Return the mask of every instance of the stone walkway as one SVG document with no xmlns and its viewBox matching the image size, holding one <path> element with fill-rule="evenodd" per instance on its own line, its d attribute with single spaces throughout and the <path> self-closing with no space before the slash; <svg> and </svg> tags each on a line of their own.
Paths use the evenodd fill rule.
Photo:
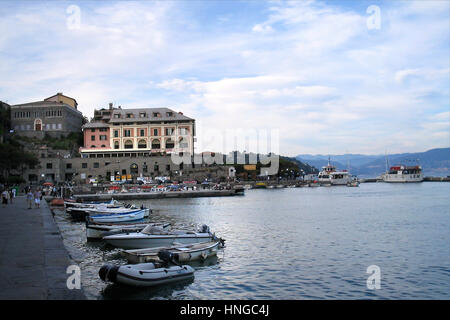
<svg viewBox="0 0 450 320">
<path fill-rule="evenodd" d="M 41 201 L 41 208 L 28 209 L 24 196 L 14 198 L 13 204 L 0 207 L 0 299 L 63 300 L 86 299 L 82 289 L 68 289 L 66 283 L 69 276 L 66 272 L 68 266 L 73 264 L 65 247 L 61 235 L 46 201 Z"/>
</svg>

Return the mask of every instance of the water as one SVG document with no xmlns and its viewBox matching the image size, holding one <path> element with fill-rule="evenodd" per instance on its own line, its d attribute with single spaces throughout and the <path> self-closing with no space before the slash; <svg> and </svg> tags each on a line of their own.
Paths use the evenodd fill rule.
<svg viewBox="0 0 450 320">
<path fill-rule="evenodd" d="M 194 281 L 147 289 L 127 288 L 102 282 L 98 276 L 98 270 L 105 263 L 126 263 L 119 255 L 119 249 L 106 248 L 102 243 L 86 243 L 84 223 L 72 223 L 65 213 L 57 213 L 56 218 L 70 253 L 81 268 L 83 287 L 88 298 L 93 299 L 450 299 L 450 183 L 425 182 L 417 184 L 366 183 L 357 188 L 337 187 L 269 189 L 247 190 L 245 196 L 206 198 L 152 200 L 147 203 L 154 211 L 150 219 L 157 222 L 167 221 L 178 227 L 196 227 L 206 223 L 217 235 L 226 239 L 226 248 L 220 251 L 218 257 L 192 265 L 196 269 Z M 368 290 L 366 283 L 368 277 L 367 268 L 376 264 L 381 270 L 380 290 Z"/>
</svg>

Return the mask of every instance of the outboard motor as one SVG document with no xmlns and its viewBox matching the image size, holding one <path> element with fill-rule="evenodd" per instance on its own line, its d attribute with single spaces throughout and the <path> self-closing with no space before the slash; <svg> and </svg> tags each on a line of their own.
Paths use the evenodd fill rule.
<svg viewBox="0 0 450 320">
<path fill-rule="evenodd" d="M 119 268 L 119 266 L 113 265 L 104 265 L 100 268 L 99 273 L 99 275 L 102 280 L 106 282 L 107 281 L 115 282 L 117 277 L 117 273 Z"/>
<path fill-rule="evenodd" d="M 200 231 L 202 232 L 200 233 L 210 233 L 210 228 L 206 225 L 202 225 L 202 227 Z"/>
<path fill-rule="evenodd" d="M 172 263 L 176 265 L 179 265 L 175 260 L 174 254 L 166 250 L 162 250 L 158 252 L 158 258 L 164 262 L 166 264 Z"/>
</svg>

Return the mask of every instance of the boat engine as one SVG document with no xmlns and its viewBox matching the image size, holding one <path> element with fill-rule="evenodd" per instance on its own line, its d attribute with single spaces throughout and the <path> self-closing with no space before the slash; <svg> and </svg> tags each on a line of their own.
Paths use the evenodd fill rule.
<svg viewBox="0 0 450 320">
<path fill-rule="evenodd" d="M 202 233 L 210 233 L 210 229 L 209 226 L 205 225 L 202 225 L 202 227 L 200 231 Z"/>
<path fill-rule="evenodd" d="M 176 259 L 176 258 L 174 254 L 166 250 L 162 250 L 158 252 L 158 258 L 161 260 L 166 264 L 172 263 L 176 265 L 180 265 L 175 261 Z"/>
<path fill-rule="evenodd" d="M 113 265 L 104 265 L 100 268 L 99 273 L 99 275 L 102 280 L 106 282 L 107 281 L 115 282 L 117 277 L 117 273 L 119 268 L 119 266 Z"/>
</svg>

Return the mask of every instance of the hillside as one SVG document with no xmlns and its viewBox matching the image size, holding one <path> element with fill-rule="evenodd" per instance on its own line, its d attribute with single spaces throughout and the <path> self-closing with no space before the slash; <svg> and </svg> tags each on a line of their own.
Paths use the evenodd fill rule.
<svg viewBox="0 0 450 320">
<path fill-rule="evenodd" d="M 412 153 L 393 154 L 387 155 L 389 165 L 401 164 L 412 165 L 419 163 L 422 167 L 425 176 L 446 176 L 450 175 L 450 148 L 436 148 L 424 152 Z M 386 166 L 386 155 L 370 155 L 348 154 L 342 155 L 330 155 L 331 161 L 338 169 L 350 169 L 351 173 L 363 177 L 375 177 L 385 172 Z M 328 155 L 307 155 L 303 154 L 296 157 L 299 161 L 315 167 L 320 168 L 328 163 Z"/>
</svg>

